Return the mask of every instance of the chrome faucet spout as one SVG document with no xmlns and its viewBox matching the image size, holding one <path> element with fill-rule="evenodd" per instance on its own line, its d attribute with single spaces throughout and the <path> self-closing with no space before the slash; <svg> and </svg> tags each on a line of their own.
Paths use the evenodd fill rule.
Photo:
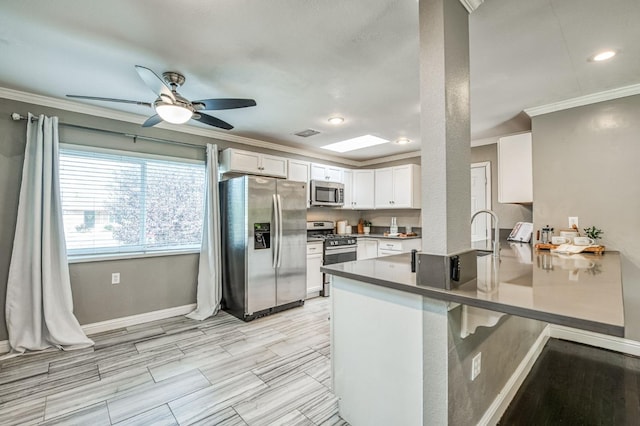
<svg viewBox="0 0 640 426">
<path fill-rule="evenodd" d="M 470 223 L 473 224 L 474 219 L 480 214 L 484 213 L 488 214 L 493 218 L 494 228 L 493 252 L 493 257 L 499 258 L 499 235 L 498 216 L 494 211 L 486 209 L 476 211 L 472 216 Z"/>
</svg>

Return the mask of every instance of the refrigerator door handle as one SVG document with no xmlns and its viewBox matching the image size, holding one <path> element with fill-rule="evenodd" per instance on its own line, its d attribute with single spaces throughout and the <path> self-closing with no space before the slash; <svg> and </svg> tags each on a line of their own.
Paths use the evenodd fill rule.
<svg viewBox="0 0 640 426">
<path fill-rule="evenodd" d="M 279 244 L 279 233 L 280 223 L 278 205 L 276 194 L 273 194 L 272 197 L 273 202 L 274 220 L 274 240 L 272 246 L 273 259 L 272 266 L 274 269 L 278 266 Z"/>
<path fill-rule="evenodd" d="M 277 200 L 279 220 L 280 222 L 278 228 L 278 255 L 277 266 L 279 269 L 281 265 L 282 251 L 283 229 L 283 222 L 282 203 L 280 194 L 277 194 Z"/>
</svg>

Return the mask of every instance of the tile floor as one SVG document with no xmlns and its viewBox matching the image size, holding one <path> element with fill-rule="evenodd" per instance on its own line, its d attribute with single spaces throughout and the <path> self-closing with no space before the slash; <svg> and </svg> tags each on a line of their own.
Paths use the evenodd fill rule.
<svg viewBox="0 0 640 426">
<path fill-rule="evenodd" d="M 0 425 L 60 425 L 261 425 L 347 425 L 337 414 L 337 398 L 330 392 L 329 299 L 317 298 L 306 302 L 304 306 L 246 323 L 223 312 L 203 322 L 190 320 L 181 316 L 133 326 L 90 336 L 96 343 L 94 348 L 68 352 L 54 351 L 28 355 L 0 362 Z"/>
</svg>

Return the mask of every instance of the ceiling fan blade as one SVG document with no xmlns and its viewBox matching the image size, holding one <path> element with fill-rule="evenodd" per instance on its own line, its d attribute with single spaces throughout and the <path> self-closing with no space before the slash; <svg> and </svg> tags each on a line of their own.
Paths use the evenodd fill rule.
<svg viewBox="0 0 640 426">
<path fill-rule="evenodd" d="M 233 126 L 226 122 L 215 117 L 202 113 L 198 113 L 193 115 L 193 119 L 205 124 L 227 130 L 233 129 Z"/>
<path fill-rule="evenodd" d="M 111 98 L 97 97 L 90 96 L 74 95 L 66 95 L 67 97 L 77 99 L 95 100 L 100 101 L 113 102 L 133 104 L 145 106 L 152 107 L 152 104 L 148 102 L 129 100 Z"/>
<path fill-rule="evenodd" d="M 229 98 L 225 99 L 206 99 L 194 101 L 193 104 L 204 104 L 203 110 L 219 110 L 241 108 L 247 107 L 256 106 L 255 100 L 251 99 L 236 99 Z"/>
<path fill-rule="evenodd" d="M 135 69 L 140 77 L 151 90 L 158 96 L 164 95 L 169 97 L 175 102 L 175 97 L 172 92 L 170 87 L 156 74 L 151 70 L 143 66 L 135 65 Z"/>
<path fill-rule="evenodd" d="M 142 125 L 142 127 L 151 127 L 156 125 L 163 121 L 161 117 L 160 116 L 156 114 L 148 118 Z"/>
</svg>

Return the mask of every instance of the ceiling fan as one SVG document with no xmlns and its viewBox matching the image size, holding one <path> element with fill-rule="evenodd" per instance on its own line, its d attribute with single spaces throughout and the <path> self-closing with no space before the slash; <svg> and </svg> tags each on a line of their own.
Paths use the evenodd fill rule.
<svg viewBox="0 0 640 426">
<path fill-rule="evenodd" d="M 231 98 L 209 99 L 190 101 L 179 94 L 176 89 L 185 82 L 185 78 L 182 74 L 175 72 L 164 72 L 161 78 L 151 70 L 145 67 L 136 65 L 135 69 L 140 77 L 145 83 L 158 97 L 153 103 L 140 101 L 77 95 L 65 95 L 71 98 L 144 105 L 155 109 L 156 114 L 150 117 L 143 123 L 141 127 L 151 127 L 163 121 L 175 124 L 182 124 L 192 119 L 208 125 L 228 130 L 234 129 L 231 124 L 212 116 L 200 112 L 206 110 L 220 110 L 240 108 L 255 106 L 256 102 L 252 99 L 235 99 Z"/>
</svg>

